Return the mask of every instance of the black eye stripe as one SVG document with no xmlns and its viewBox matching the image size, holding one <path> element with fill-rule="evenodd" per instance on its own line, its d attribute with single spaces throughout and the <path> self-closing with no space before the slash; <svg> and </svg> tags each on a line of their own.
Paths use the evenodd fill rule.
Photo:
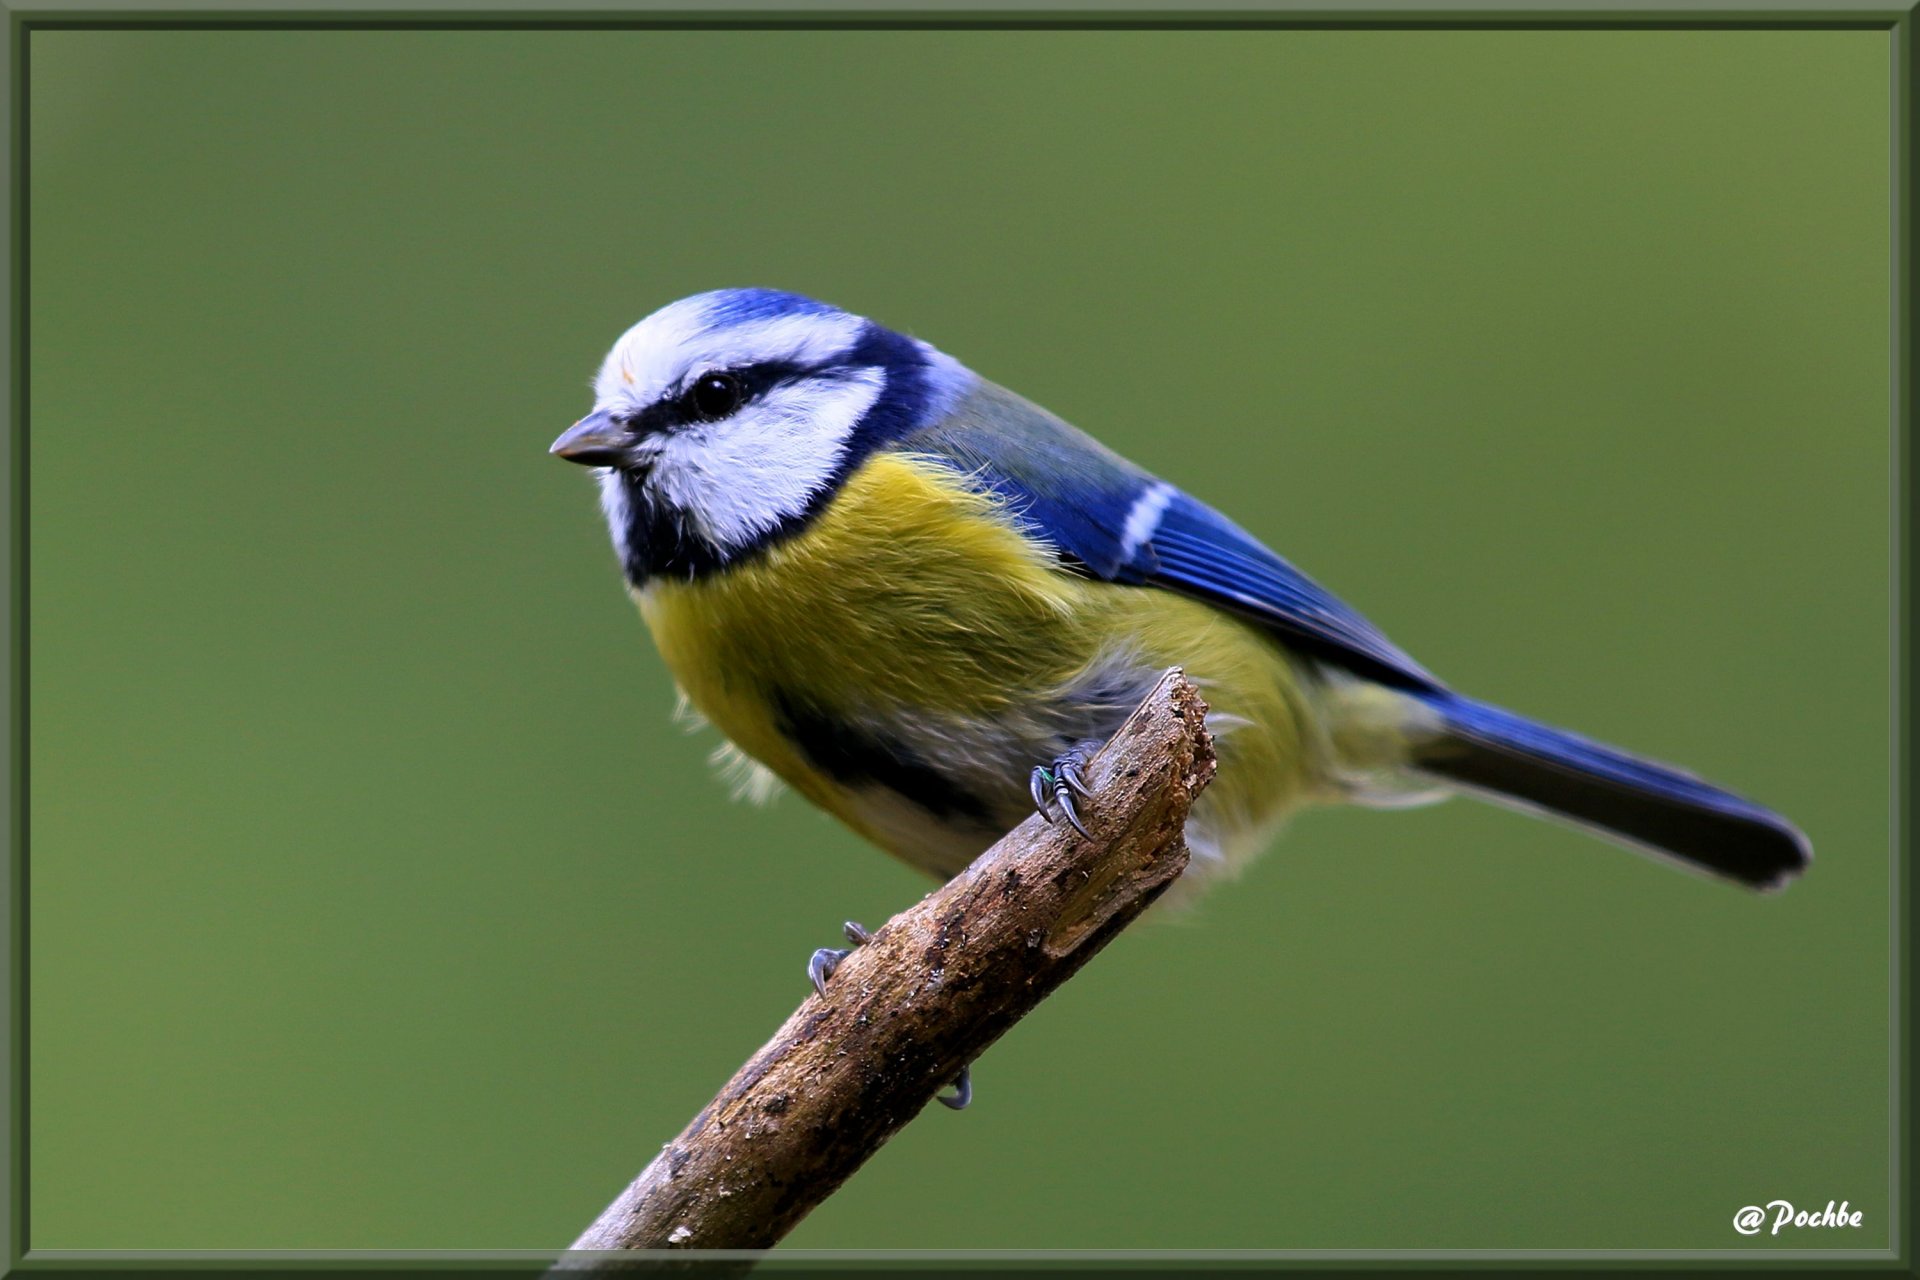
<svg viewBox="0 0 1920 1280">
<path fill-rule="evenodd" d="M 713 420 L 737 411 L 774 388 L 810 375 L 814 369 L 788 361 L 765 361 L 731 368 L 708 370 L 686 382 L 632 418 L 628 425 L 637 432 L 665 431 Z M 712 375 L 723 375 L 737 382 L 736 401 L 727 413 L 708 414 L 692 399 L 699 383 Z"/>
</svg>

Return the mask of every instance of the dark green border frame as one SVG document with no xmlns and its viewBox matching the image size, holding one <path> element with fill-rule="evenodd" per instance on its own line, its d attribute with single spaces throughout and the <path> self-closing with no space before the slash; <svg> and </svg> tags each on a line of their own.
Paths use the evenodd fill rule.
<svg viewBox="0 0 1920 1280">
<path fill-rule="evenodd" d="M 9 662 L 3 700 L 10 726 L 0 751 L 8 783 L 5 940 L 0 969 L 9 1001 L 4 1126 L 8 1152 L 0 1194 L 5 1230 L 4 1277 L 19 1273 L 355 1276 L 542 1274 L 553 1255 L 530 1252 L 439 1252 L 108 1253 L 31 1251 L 28 1112 L 28 575 L 28 149 L 29 48 L 37 30 L 112 29 L 374 28 L 404 30 L 663 29 L 946 29 L 1117 30 L 1231 29 L 1882 30 L 1890 33 L 1892 216 L 1891 500 L 1893 504 L 1892 683 L 1896 704 L 1890 750 L 1896 853 L 1892 866 L 1892 1155 L 1890 1204 L 1898 1206 L 1889 1250 L 1499 1251 L 1291 1251 L 837 1254 L 778 1250 L 760 1264 L 784 1275 L 1037 1273 L 1217 1271 L 1356 1274 L 1415 1269 L 1467 1271 L 1563 1268 L 1590 1273 L 1706 1270 L 1916 1274 L 1912 1237 L 1915 1200 L 1912 1039 L 1915 1022 L 1911 922 L 1914 916 L 1909 769 L 1913 704 L 1910 663 L 1914 333 L 1916 166 L 1920 113 L 1913 72 L 1920 59 L 1920 0 L 1819 5 L 1606 4 L 1450 6 L 1443 0 L 1341 6 L 1252 0 L 1238 7 L 1185 10 L 1116 0 L 1056 7 L 970 8 L 961 0 L 925 0 L 917 11 L 886 0 L 817 10 L 803 0 L 753 9 L 641 0 L 545 11 L 470 3 L 377 8 L 289 0 L 283 8 L 205 0 L 197 7 L 112 7 L 79 0 L 47 0 L 21 7 L 0 0 L 0 58 L 9 82 L 0 104 L 9 186 L 5 214 L 7 309 L 0 325 L 0 373 L 9 395 L 3 542 L 9 578 L 4 617 Z M 758 1254 L 674 1253 L 675 1268 L 737 1274 Z"/>
</svg>

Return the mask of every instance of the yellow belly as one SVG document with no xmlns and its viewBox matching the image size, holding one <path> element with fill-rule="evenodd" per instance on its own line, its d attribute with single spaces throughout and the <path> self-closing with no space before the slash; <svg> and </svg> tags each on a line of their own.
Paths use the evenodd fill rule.
<svg viewBox="0 0 1920 1280">
<path fill-rule="evenodd" d="M 936 871 L 951 872 L 953 856 L 918 848 L 911 833 L 877 819 L 870 798 L 822 773 L 781 733 L 779 697 L 800 693 L 813 705 L 852 719 L 1019 724 L 1121 653 L 1148 673 L 1179 664 L 1201 684 L 1215 715 L 1221 771 L 1195 811 L 1196 852 L 1237 862 L 1285 812 L 1308 800 L 1333 797 L 1328 742 L 1318 711 L 1319 682 L 1265 634 L 1214 608 L 1168 591 L 1099 582 L 1060 570 L 1051 550 L 1019 534 L 995 499 L 967 490 L 942 463 L 883 452 L 867 462 L 811 526 L 747 563 L 691 582 L 655 582 L 635 595 L 664 659 L 692 705 L 740 748 L 801 793 L 889 851 Z M 1007 760 L 1007 785 L 1018 795 L 1035 760 Z"/>
</svg>

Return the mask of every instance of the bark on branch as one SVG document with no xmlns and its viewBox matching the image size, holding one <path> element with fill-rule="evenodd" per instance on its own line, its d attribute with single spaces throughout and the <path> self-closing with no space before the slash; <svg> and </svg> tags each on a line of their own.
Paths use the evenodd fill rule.
<svg viewBox="0 0 1920 1280">
<path fill-rule="evenodd" d="M 1030 818 L 952 880 L 885 924 L 839 966 L 823 999 L 811 993 L 777 1033 L 570 1247 L 578 1251 L 763 1249 L 772 1246 L 1011 1026 L 1082 966 L 1170 885 L 1188 863 L 1182 832 L 1191 802 L 1213 775 L 1214 759 L 1199 691 L 1176 669 L 1168 672 L 1085 772 L 1093 797 L 1079 806 L 1093 838 L 1081 839 L 1067 823 Z M 590 1257 L 569 1253 L 568 1270 L 595 1265 Z"/>
</svg>

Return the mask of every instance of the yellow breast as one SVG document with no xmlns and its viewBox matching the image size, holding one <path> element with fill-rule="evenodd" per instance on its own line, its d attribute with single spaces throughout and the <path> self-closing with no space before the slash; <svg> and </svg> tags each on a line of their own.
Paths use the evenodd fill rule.
<svg viewBox="0 0 1920 1280">
<path fill-rule="evenodd" d="M 690 582 L 656 582 L 634 594 L 665 660 L 693 706 L 736 744 L 806 796 L 883 845 L 847 792 L 813 768 L 780 733 L 777 708 L 783 695 L 800 694 L 816 707 L 853 718 L 900 709 L 985 720 L 1012 715 L 1065 687 L 1117 647 L 1135 652 L 1144 669 L 1182 665 L 1201 682 L 1223 726 L 1221 772 L 1205 804 L 1228 830 L 1219 839 L 1261 828 L 1314 789 L 1326 748 L 1305 685 L 1284 649 L 1228 614 L 1170 592 L 1109 584 L 1064 572 L 1050 548 L 1022 534 L 995 498 L 969 490 L 947 465 L 930 460 L 881 452 L 858 469 L 816 521 L 751 561 Z"/>
<path fill-rule="evenodd" d="M 1074 663 L 1077 583 L 1053 570 L 1044 549 L 1017 534 L 992 499 L 966 490 L 937 462 L 879 453 L 853 474 L 827 509 L 802 532 L 775 545 L 750 562 L 692 582 L 658 581 L 634 593 L 660 651 L 692 705 L 735 743 L 815 801 L 832 806 L 819 781 L 777 731 L 772 707 L 781 691 L 799 693 L 824 709 L 853 713 L 890 706 L 913 706 L 989 717 L 1018 698 L 1029 680 L 1046 680 L 1051 672 L 1037 669 L 1010 683 L 1023 667 L 1037 661 L 1055 674 Z"/>
</svg>

